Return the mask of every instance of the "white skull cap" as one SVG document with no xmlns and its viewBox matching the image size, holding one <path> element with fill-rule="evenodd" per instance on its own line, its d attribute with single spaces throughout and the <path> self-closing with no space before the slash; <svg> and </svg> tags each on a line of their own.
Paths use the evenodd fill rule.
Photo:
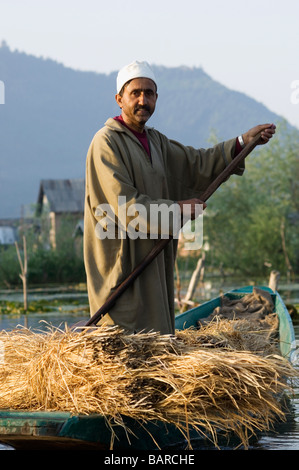
<svg viewBox="0 0 299 470">
<path fill-rule="evenodd" d="M 145 61 L 135 61 L 127 65 L 120 70 L 117 77 L 117 93 L 119 93 L 124 85 L 126 83 L 130 80 L 137 78 L 149 78 L 156 83 L 156 79 L 154 74 L 149 64 Z"/>
</svg>

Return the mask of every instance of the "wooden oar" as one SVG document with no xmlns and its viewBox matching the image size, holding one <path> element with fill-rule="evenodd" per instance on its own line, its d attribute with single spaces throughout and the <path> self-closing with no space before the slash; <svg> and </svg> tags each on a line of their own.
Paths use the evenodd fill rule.
<svg viewBox="0 0 299 470">
<path fill-rule="evenodd" d="M 113 306 L 118 298 L 132 285 L 135 280 L 145 269 L 158 255 L 167 245 L 172 239 L 171 235 L 168 239 L 160 239 L 145 258 L 141 262 L 121 284 L 117 288 L 109 297 L 106 301 L 92 317 L 86 322 L 80 322 L 75 325 L 75 327 L 81 327 L 95 325 Z M 226 181 L 229 176 L 231 176 L 240 164 L 246 157 L 258 144 L 261 138 L 260 133 L 249 143 L 242 150 L 230 163 L 223 171 L 211 184 L 201 196 L 201 201 L 206 202 L 210 196 L 214 193 L 221 184 Z"/>
</svg>

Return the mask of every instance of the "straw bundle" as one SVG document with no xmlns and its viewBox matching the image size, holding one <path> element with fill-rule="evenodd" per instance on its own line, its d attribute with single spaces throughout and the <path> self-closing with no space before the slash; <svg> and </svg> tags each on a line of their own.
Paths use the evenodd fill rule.
<svg viewBox="0 0 299 470">
<path fill-rule="evenodd" d="M 0 339 L 4 347 L 4 360 L 0 367 L 0 408 L 39 410 L 62 410 L 77 413 L 100 413 L 112 422 L 122 423 L 122 414 L 144 422 L 155 420 L 173 423 L 188 437 L 188 426 L 199 427 L 204 434 L 209 434 L 216 441 L 216 429 L 236 433 L 246 446 L 249 434 L 259 430 L 266 430 L 276 418 L 283 418 L 283 413 L 275 396 L 287 387 L 283 377 L 293 377 L 295 372 L 288 362 L 278 355 L 263 357 L 247 351 L 206 347 L 195 340 L 195 331 L 184 331 L 173 337 L 154 333 L 127 335 L 117 327 L 101 327 L 84 332 L 49 330 L 48 334 L 33 332 L 27 329 L 17 329 L 11 332 L 1 332 Z"/>
<path fill-rule="evenodd" d="M 190 329 L 177 332 L 177 336 L 186 340 L 187 336 L 189 342 L 194 345 L 204 345 L 205 347 L 228 348 L 232 350 L 238 350 L 247 351 L 264 356 L 272 354 L 279 354 L 278 329 L 278 319 L 276 314 L 268 315 L 268 323 L 263 325 L 259 323 L 244 319 L 236 320 L 222 319 L 216 316 L 208 323 L 198 329 Z"/>
</svg>

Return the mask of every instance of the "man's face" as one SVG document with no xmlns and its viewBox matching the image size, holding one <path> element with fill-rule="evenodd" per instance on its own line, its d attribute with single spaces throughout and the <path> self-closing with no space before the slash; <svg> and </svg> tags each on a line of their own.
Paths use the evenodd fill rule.
<svg viewBox="0 0 299 470">
<path fill-rule="evenodd" d="M 145 78 L 137 78 L 132 80 L 124 87 L 124 91 L 121 97 L 118 93 L 116 96 L 116 100 L 119 106 L 122 110 L 122 116 L 126 124 L 133 129 L 139 132 L 142 132 L 147 121 L 154 112 L 157 99 L 156 85 L 152 80 Z"/>
</svg>

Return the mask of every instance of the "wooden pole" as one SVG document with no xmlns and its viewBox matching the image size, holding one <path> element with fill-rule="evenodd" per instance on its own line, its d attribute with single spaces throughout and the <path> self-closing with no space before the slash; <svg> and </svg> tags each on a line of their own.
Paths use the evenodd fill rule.
<svg viewBox="0 0 299 470">
<path fill-rule="evenodd" d="M 192 275 L 185 298 L 182 300 L 182 304 L 181 311 L 183 311 L 190 301 L 191 301 L 197 286 L 199 279 L 201 278 L 204 267 L 205 261 L 205 252 L 203 251 L 202 255 L 198 260 L 196 267 Z"/>
</svg>

